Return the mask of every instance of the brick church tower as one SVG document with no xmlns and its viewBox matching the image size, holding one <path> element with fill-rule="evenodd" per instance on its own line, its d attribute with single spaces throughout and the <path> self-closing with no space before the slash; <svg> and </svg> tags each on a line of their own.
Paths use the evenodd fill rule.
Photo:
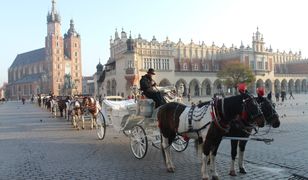
<svg viewBox="0 0 308 180">
<path fill-rule="evenodd" d="M 70 94 L 77 94 L 82 92 L 82 79 L 81 56 L 81 50 L 80 35 L 75 31 L 74 24 L 73 20 L 70 21 L 70 27 L 63 37 L 61 31 L 61 18 L 58 12 L 57 12 L 55 4 L 56 4 L 55 0 L 52 0 L 52 8 L 51 12 L 48 12 L 47 19 L 47 35 L 45 39 L 46 58 L 48 65 L 48 77 L 49 87 L 50 91 L 56 95 L 60 95 L 67 94 L 67 88 L 71 88 Z"/>
</svg>

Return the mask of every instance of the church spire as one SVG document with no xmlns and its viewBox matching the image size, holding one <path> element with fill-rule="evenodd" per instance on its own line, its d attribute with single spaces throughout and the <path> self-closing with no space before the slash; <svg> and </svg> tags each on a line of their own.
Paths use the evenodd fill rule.
<svg viewBox="0 0 308 180">
<path fill-rule="evenodd" d="M 47 18 L 47 22 L 49 23 L 56 22 L 60 23 L 61 21 L 61 20 L 60 16 L 56 10 L 56 1 L 54 0 L 52 0 L 52 7 L 51 12 L 48 12 Z"/>
</svg>

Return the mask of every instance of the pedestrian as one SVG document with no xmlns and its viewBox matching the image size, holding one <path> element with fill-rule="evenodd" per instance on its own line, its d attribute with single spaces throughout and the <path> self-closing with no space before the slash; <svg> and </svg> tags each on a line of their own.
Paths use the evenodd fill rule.
<svg viewBox="0 0 308 180">
<path fill-rule="evenodd" d="M 268 98 L 271 102 L 272 100 L 272 91 L 270 91 L 267 96 L 267 100 Z"/>
<path fill-rule="evenodd" d="M 279 92 L 276 92 L 275 94 L 276 102 L 279 102 L 279 96 L 280 96 Z"/>
<path fill-rule="evenodd" d="M 292 96 L 293 99 L 295 99 L 293 95 L 292 90 L 290 90 L 289 94 L 290 92 L 290 96 L 289 98 L 290 100 Z"/>
</svg>

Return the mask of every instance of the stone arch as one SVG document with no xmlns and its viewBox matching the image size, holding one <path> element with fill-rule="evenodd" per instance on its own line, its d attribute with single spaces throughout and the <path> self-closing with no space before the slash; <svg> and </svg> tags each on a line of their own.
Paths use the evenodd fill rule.
<svg viewBox="0 0 308 180">
<path fill-rule="evenodd" d="M 200 88 L 199 81 L 196 79 L 194 79 L 190 81 L 189 86 L 189 91 L 188 94 L 189 92 L 191 96 L 199 96 L 200 94 Z"/>
<path fill-rule="evenodd" d="M 288 91 L 294 91 L 294 80 L 292 79 L 290 79 L 288 83 Z"/>
<path fill-rule="evenodd" d="M 111 84 L 111 95 L 117 95 L 116 92 L 117 88 L 117 84 L 115 79 L 112 79 Z"/>
<path fill-rule="evenodd" d="M 216 79 L 213 84 L 213 93 L 222 93 L 223 89 L 222 81 L 220 79 Z"/>
<path fill-rule="evenodd" d="M 171 85 L 170 81 L 166 79 L 162 79 L 159 84 L 159 86 L 163 86 L 161 87 L 167 86 L 171 86 Z"/>
<path fill-rule="evenodd" d="M 303 79 L 302 82 L 301 86 L 302 84 L 302 91 L 306 93 L 307 91 L 307 80 L 305 79 Z"/>
<path fill-rule="evenodd" d="M 201 88 L 201 96 L 211 96 L 211 81 L 209 79 L 205 79 L 202 83 Z"/>
<path fill-rule="evenodd" d="M 295 91 L 296 93 L 300 93 L 301 91 L 301 82 L 298 78 L 295 82 Z"/>
<path fill-rule="evenodd" d="M 184 79 L 180 79 L 176 82 L 175 86 L 178 93 L 179 94 L 183 95 L 184 96 L 188 95 L 187 94 L 187 83 Z"/>
<path fill-rule="evenodd" d="M 256 83 L 256 88 L 260 87 L 264 87 L 264 81 L 262 79 L 258 79 Z"/>
<path fill-rule="evenodd" d="M 274 89 L 275 93 L 279 93 L 281 89 L 281 84 L 279 80 L 277 78 L 274 82 Z"/>
<path fill-rule="evenodd" d="M 265 89 L 268 94 L 271 90 L 272 92 L 272 83 L 270 79 L 267 79 L 265 82 Z"/>
<path fill-rule="evenodd" d="M 288 84 L 286 79 L 283 79 L 281 83 L 281 89 L 279 90 L 283 91 L 287 91 Z"/>
</svg>

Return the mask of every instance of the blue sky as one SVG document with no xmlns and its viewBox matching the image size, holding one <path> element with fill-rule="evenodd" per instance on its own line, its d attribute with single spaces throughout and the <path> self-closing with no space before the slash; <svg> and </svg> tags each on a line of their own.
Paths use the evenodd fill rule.
<svg viewBox="0 0 308 180">
<path fill-rule="evenodd" d="M 150 0 L 56 0 L 56 7 L 62 18 L 62 35 L 69 29 L 69 19 L 74 19 L 76 30 L 81 34 L 83 70 L 83 75 L 92 75 L 100 58 L 102 63 L 106 62 L 109 57 L 109 40 L 114 34 L 116 28 L 121 32 L 122 26 L 128 34 L 130 30 L 135 38 L 140 33 L 143 38 L 151 40 L 154 34 L 158 41 L 163 41 L 168 36 L 170 40 L 176 42 L 181 38 L 185 43 L 189 43 L 192 38 L 195 43 L 203 41 L 210 46 L 214 40 L 216 45 L 220 46 L 224 43 L 228 48 L 233 44 L 240 47 L 240 42 L 251 46 L 252 36 L 258 25 L 259 31 L 263 33 L 267 48 L 270 44 L 273 49 L 297 52 L 301 50 L 304 58 L 308 56 L 308 32 L 307 13 L 308 1 L 304 0 Z M 0 13 L 0 59 L 1 63 L 0 70 L 0 87 L 7 78 L 7 70 L 17 55 L 25 52 L 44 47 L 46 32 L 47 32 L 46 19 L 47 12 L 51 10 L 51 0 L 1 0 Z"/>
</svg>

